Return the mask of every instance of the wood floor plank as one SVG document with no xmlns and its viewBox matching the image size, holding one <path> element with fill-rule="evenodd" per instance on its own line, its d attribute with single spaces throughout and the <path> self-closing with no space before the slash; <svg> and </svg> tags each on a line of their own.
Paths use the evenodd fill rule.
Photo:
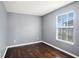
<svg viewBox="0 0 79 59">
<path fill-rule="evenodd" d="M 49 46 L 44 43 L 40 42 L 42 43 L 38 43 L 29 45 L 20 46 L 18 47 L 10 48 L 8 49 L 6 54 L 5 57 L 6 58 L 74 58 L 74 57 L 67 54 L 56 49 Z"/>
</svg>

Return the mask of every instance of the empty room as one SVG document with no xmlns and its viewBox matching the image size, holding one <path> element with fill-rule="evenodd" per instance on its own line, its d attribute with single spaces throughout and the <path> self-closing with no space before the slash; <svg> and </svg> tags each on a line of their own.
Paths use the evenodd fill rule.
<svg viewBox="0 0 79 59">
<path fill-rule="evenodd" d="M 0 1 L 0 58 L 78 58 L 79 56 L 79 1 Z"/>
</svg>

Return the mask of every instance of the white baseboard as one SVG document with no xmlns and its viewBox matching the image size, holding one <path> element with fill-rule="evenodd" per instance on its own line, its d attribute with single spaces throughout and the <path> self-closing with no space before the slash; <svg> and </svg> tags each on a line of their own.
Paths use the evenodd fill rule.
<svg viewBox="0 0 79 59">
<path fill-rule="evenodd" d="M 22 44 L 14 45 L 6 47 L 6 49 L 4 53 L 3 58 L 4 58 L 8 49 L 9 48 L 16 47 L 20 46 L 33 44 L 42 42 L 56 49 L 68 54 L 72 56 L 77 58 L 78 57 L 79 57 L 79 56 L 74 55 L 74 54 L 68 52 L 62 49 L 50 44 L 44 41 L 38 41 L 34 42 L 26 43 Z"/>
<path fill-rule="evenodd" d="M 26 43 L 15 45 L 8 46 L 8 48 L 16 47 L 20 46 L 27 45 L 38 43 L 43 42 L 41 41 L 38 41 L 34 42 Z"/>
<path fill-rule="evenodd" d="M 8 49 L 8 47 L 6 47 L 3 57 L 4 58 Z"/>
<path fill-rule="evenodd" d="M 44 41 L 41 41 L 44 43 L 56 49 L 68 54 L 74 57 L 78 58 L 79 56 L 76 56 L 76 55 L 66 51 L 62 49 L 50 44 Z"/>
<path fill-rule="evenodd" d="M 33 42 L 21 44 L 9 46 L 7 46 L 5 51 L 3 57 L 4 58 L 8 49 L 9 48 L 16 47 L 20 46 L 33 44 L 43 42 L 41 41 L 35 41 L 37 42 Z"/>
</svg>

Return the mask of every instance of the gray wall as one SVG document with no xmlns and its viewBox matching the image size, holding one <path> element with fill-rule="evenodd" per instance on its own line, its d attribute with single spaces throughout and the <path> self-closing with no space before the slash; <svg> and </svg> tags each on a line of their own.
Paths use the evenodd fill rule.
<svg viewBox="0 0 79 59">
<path fill-rule="evenodd" d="M 37 16 L 35 16 L 24 14 L 10 13 L 8 13 L 8 30 L 9 34 L 8 32 L 8 40 L 9 38 L 8 42 L 9 40 L 9 45 L 14 45 L 26 43 L 40 41 L 41 39 L 41 17 Z M 15 41 L 17 42 L 14 42 Z"/>
<path fill-rule="evenodd" d="M 59 9 L 52 12 L 44 16 L 43 17 L 43 41 L 45 41 L 50 44 L 55 45 L 55 46 L 67 51 L 74 54 L 79 56 L 79 2 L 75 2 L 71 4 Z M 68 11 L 71 11 L 69 10 L 74 10 L 76 13 L 76 17 L 74 21 L 74 30 L 75 34 L 74 32 L 75 36 L 74 35 L 75 38 L 75 44 L 73 45 L 59 41 L 56 40 L 56 15 L 58 15 Z"/>
<path fill-rule="evenodd" d="M 10 13 L 8 13 L 8 15 L 7 14 L 2 2 L 0 2 L 0 57 L 2 57 L 4 53 L 5 49 L 8 43 L 8 45 L 14 45 L 26 43 L 32 42 L 39 41 L 42 39 L 44 41 L 48 42 L 48 43 L 56 46 L 69 52 L 75 54 L 79 56 L 79 43 L 78 45 L 79 41 L 79 36 L 78 38 L 79 34 L 79 2 L 75 2 L 71 4 L 59 9 L 52 12 L 42 17 L 35 16 L 22 14 Z M 73 45 L 67 43 L 61 42 L 56 40 L 56 15 L 69 11 L 71 10 L 75 10 L 76 14 L 76 18 L 74 22 L 75 24 L 74 23 L 75 37 L 74 35 L 75 39 L 75 44 Z M 8 41 L 7 38 L 7 34 L 8 36 Z M 7 19 L 7 15 L 8 17 L 8 21 Z M 8 28 L 7 26 L 8 23 Z M 8 29 L 8 34 L 7 32 Z"/>
<path fill-rule="evenodd" d="M 3 55 L 8 42 L 7 39 L 7 14 L 2 2 L 0 2 L 0 57 L 4 56 Z"/>
</svg>

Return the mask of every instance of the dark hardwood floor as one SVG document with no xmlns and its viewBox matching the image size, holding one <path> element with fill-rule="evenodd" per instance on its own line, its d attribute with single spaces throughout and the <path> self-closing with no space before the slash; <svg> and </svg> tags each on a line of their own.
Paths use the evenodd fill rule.
<svg viewBox="0 0 79 59">
<path fill-rule="evenodd" d="M 22 46 L 11 48 L 9 48 L 5 56 L 5 58 L 75 58 L 65 53 L 58 50 L 47 45 L 43 43 L 37 43 L 35 44 L 34 44 Z"/>
</svg>

